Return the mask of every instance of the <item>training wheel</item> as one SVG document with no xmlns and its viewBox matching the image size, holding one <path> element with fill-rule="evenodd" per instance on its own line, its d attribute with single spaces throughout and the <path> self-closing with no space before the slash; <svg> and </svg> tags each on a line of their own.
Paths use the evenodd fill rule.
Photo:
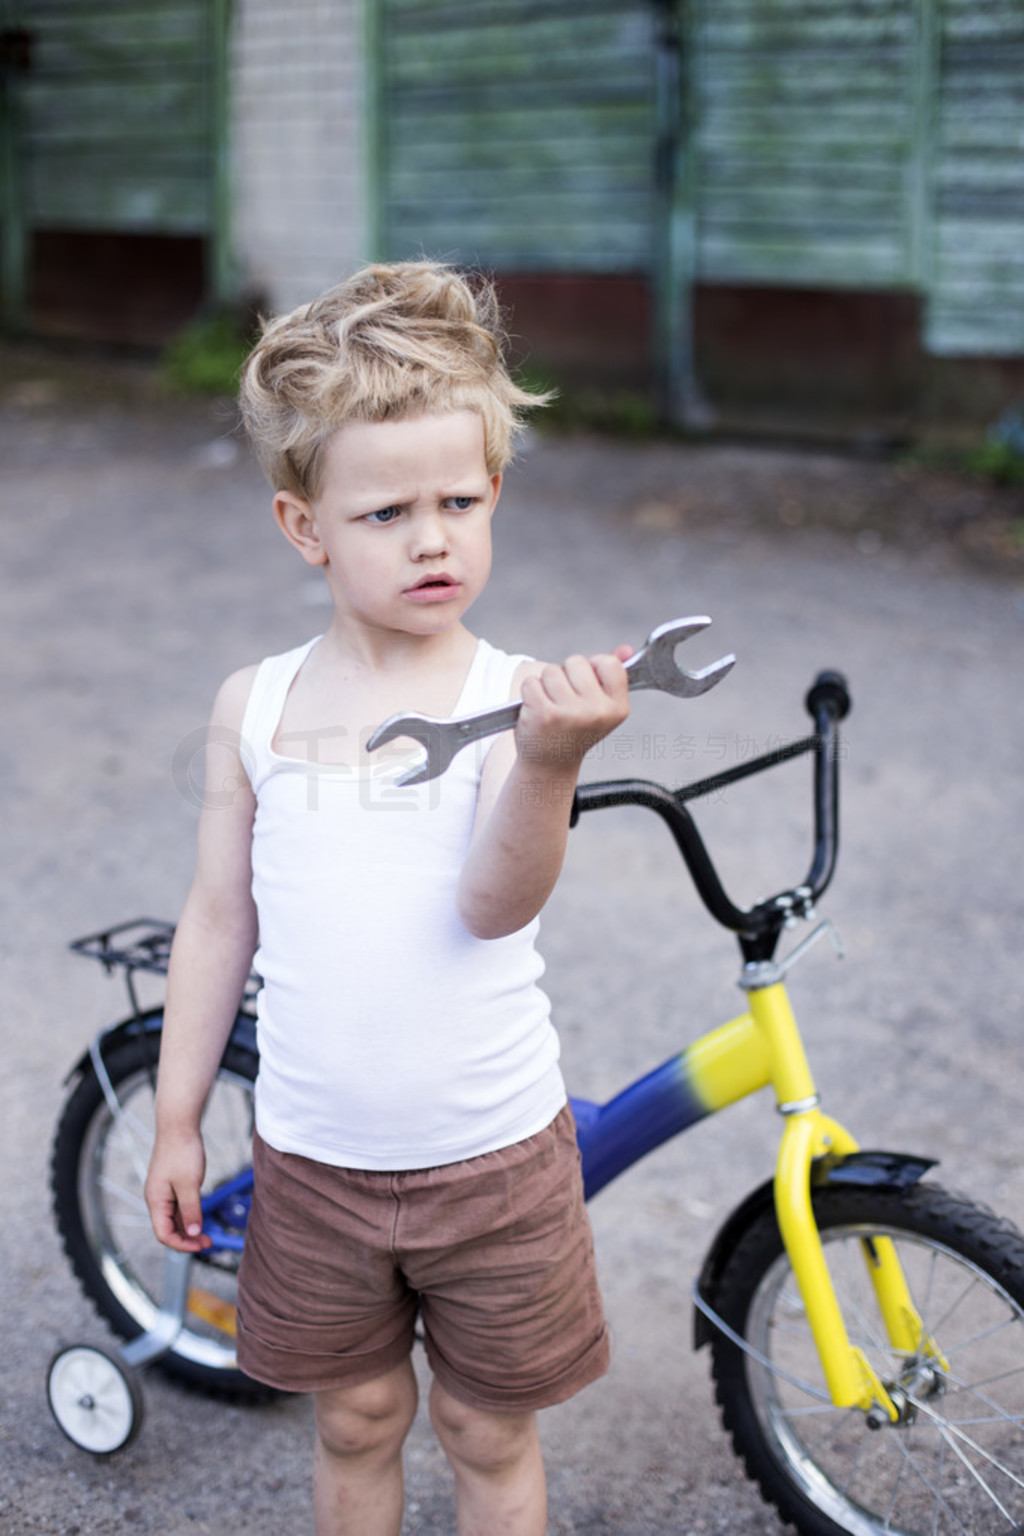
<svg viewBox="0 0 1024 1536">
<path fill-rule="evenodd" d="M 133 1439 L 141 1424 L 143 1409 L 142 1392 L 131 1370 L 124 1367 L 114 1355 L 96 1347 L 79 1345 L 60 1350 L 51 1363 L 47 1378 L 47 1393 L 50 1409 L 60 1429 L 75 1445 L 93 1454 L 102 1455 L 118 1451 Z"/>
</svg>

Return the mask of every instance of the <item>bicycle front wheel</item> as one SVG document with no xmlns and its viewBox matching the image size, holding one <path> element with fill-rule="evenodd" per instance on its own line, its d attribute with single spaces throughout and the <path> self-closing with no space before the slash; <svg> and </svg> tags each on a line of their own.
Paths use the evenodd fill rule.
<svg viewBox="0 0 1024 1536">
<path fill-rule="evenodd" d="M 1024 1527 L 1024 1237 L 993 1213 L 935 1187 L 921 1184 L 906 1192 L 830 1187 L 816 1192 L 813 1204 L 828 1263 L 852 1343 L 861 1348 L 901 1409 L 900 1422 L 872 1429 L 861 1411 L 834 1407 L 828 1395 L 803 1305 L 772 1211 L 748 1228 L 721 1275 L 714 1302 L 725 1322 L 757 1353 L 747 1353 L 718 1332 L 712 1342 L 712 1365 L 723 1421 L 749 1473 L 782 1516 L 806 1536 L 1010 1536 Z M 916 1309 L 936 1350 L 912 1355 L 891 1347 L 868 1274 L 872 1241 L 885 1237 L 894 1243 Z"/>
<path fill-rule="evenodd" d="M 153 1100 L 160 1031 L 152 1028 L 146 1034 L 115 1043 L 103 1057 L 117 1109 L 109 1101 L 93 1071 L 85 1071 L 65 1105 L 55 1137 L 51 1163 L 51 1182 L 56 1220 L 68 1258 L 86 1294 L 120 1337 L 131 1340 L 152 1327 L 160 1310 L 165 1252 L 151 1230 L 143 1189 L 154 1132 Z M 275 1395 L 237 1369 L 235 1346 L 235 1296 L 239 1254 L 225 1251 L 202 1257 L 193 1264 L 184 1327 L 169 1352 L 158 1361 L 160 1370 L 205 1390 L 251 1400 Z M 256 1055 L 230 1043 L 220 1067 L 204 1113 L 203 1132 L 208 1162 L 204 1193 L 233 1178 L 250 1165 Z"/>
</svg>

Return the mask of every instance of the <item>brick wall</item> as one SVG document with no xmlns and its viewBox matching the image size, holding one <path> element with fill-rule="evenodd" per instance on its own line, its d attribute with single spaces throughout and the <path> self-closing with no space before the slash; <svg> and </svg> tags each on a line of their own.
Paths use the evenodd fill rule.
<svg viewBox="0 0 1024 1536">
<path fill-rule="evenodd" d="M 233 235 L 243 291 L 275 313 L 307 300 L 367 258 L 362 93 L 362 0 L 237 0 L 234 12 L 231 60 Z"/>
</svg>

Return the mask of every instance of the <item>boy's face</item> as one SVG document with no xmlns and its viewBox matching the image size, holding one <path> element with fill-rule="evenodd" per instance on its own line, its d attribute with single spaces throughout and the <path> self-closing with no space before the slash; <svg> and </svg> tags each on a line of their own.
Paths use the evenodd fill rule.
<svg viewBox="0 0 1024 1536">
<path fill-rule="evenodd" d="M 325 449 L 321 494 L 310 504 L 285 491 L 275 496 L 275 514 L 287 537 L 310 564 L 323 565 L 338 618 L 372 628 L 426 635 L 438 633 L 456 624 L 485 586 L 491 568 L 491 519 L 501 487 L 501 475 L 488 475 L 482 419 L 471 410 L 373 423 L 349 423 L 338 430 Z"/>
</svg>

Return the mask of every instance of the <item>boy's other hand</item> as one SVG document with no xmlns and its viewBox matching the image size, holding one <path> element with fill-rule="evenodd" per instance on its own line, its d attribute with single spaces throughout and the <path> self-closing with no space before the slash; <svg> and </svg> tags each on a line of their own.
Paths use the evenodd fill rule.
<svg viewBox="0 0 1024 1536">
<path fill-rule="evenodd" d="M 145 1196 L 154 1233 L 161 1243 L 180 1252 L 196 1253 L 211 1247 L 211 1240 L 202 1230 L 202 1212 L 200 1202 L 200 1190 L 205 1170 L 205 1155 L 201 1135 L 196 1134 L 174 1139 L 158 1137 L 151 1159 L 145 1186 Z"/>
<path fill-rule="evenodd" d="M 623 664 L 634 652 L 630 645 L 621 645 L 611 652 L 588 657 L 573 655 L 561 666 L 550 664 L 522 681 L 522 708 L 516 727 L 516 744 L 522 762 L 575 774 L 585 753 L 624 722 L 629 712 L 628 677 Z"/>
</svg>

